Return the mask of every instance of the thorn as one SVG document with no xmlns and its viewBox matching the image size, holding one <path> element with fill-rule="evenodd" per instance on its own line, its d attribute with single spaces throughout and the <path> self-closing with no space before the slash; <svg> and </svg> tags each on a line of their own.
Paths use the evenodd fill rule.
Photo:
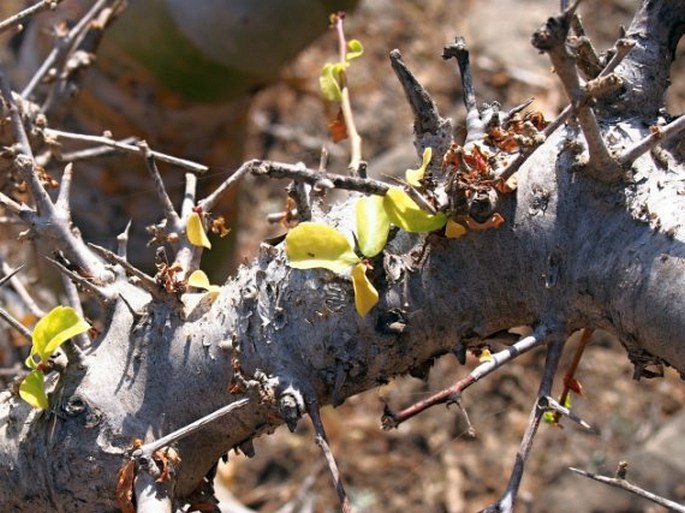
<svg viewBox="0 0 685 513">
<path fill-rule="evenodd" d="M 46 260 L 56 267 L 64 275 L 73 281 L 74 283 L 87 292 L 90 293 L 103 304 L 108 304 L 112 299 L 112 297 L 104 292 L 101 288 L 94 283 L 88 278 L 68 268 L 60 262 L 50 257 L 45 257 Z"/>
<path fill-rule="evenodd" d="M 16 268 L 12 271 L 0 279 L 0 287 L 4 286 L 7 282 L 13 278 L 19 271 L 23 269 L 24 265 L 23 263 Z"/>
<path fill-rule="evenodd" d="M 399 50 L 393 49 L 389 55 L 392 67 L 404 91 L 414 116 L 414 132 L 419 143 L 425 134 L 435 135 L 444 140 L 444 147 L 433 146 L 434 154 L 441 155 L 447 150 L 452 139 L 452 129 L 451 122 L 441 117 L 434 101 L 403 61 Z M 424 147 L 417 147 L 419 157 L 423 154 Z"/>
<path fill-rule="evenodd" d="M 147 292 L 154 298 L 161 301 L 168 299 L 168 295 L 159 286 L 155 280 L 151 277 L 131 264 L 123 258 L 108 250 L 102 247 L 92 243 L 88 243 L 88 246 L 95 252 L 101 256 L 110 263 L 119 265 L 129 274 L 138 278 L 140 287 Z"/>
<path fill-rule="evenodd" d="M 8 312 L 2 308 L 0 308 L 0 317 L 7 322 L 10 326 L 16 330 L 30 343 L 32 342 L 32 332 L 16 319 Z"/>
</svg>

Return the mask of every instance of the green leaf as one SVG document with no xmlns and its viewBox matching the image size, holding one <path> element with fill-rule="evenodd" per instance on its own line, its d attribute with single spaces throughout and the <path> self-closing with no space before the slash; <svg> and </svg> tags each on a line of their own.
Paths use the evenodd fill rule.
<svg viewBox="0 0 685 513">
<path fill-rule="evenodd" d="M 342 84 L 341 76 L 346 65 L 343 63 L 326 63 L 322 69 L 319 79 L 319 84 L 321 92 L 325 99 L 338 103 L 342 101 Z"/>
<path fill-rule="evenodd" d="M 367 265 L 361 262 L 353 266 L 352 277 L 355 300 L 355 306 L 359 316 L 364 317 L 378 302 L 378 292 L 368 278 L 366 274 Z"/>
<path fill-rule="evenodd" d="M 364 53 L 364 49 L 362 43 L 356 39 L 351 39 L 347 45 L 349 50 L 346 55 L 346 59 L 348 62 L 354 59 L 360 57 Z"/>
<path fill-rule="evenodd" d="M 90 325 L 81 318 L 72 307 L 57 306 L 38 322 L 34 328 L 32 336 L 33 345 L 32 350 L 32 354 L 38 354 L 42 362 L 47 362 L 55 350 L 65 341 L 90 329 Z"/>
<path fill-rule="evenodd" d="M 372 258 L 382 251 L 387 242 L 390 225 L 390 221 L 383 206 L 383 198 L 380 196 L 366 196 L 359 199 L 356 205 L 356 222 L 358 242 L 361 253 L 368 258 Z"/>
<path fill-rule="evenodd" d="M 552 411 L 545 411 L 543 414 L 542 419 L 546 424 L 553 425 L 558 425 L 558 421 L 554 412 Z"/>
<path fill-rule="evenodd" d="M 445 225 L 447 218 L 444 213 L 440 212 L 434 215 L 429 214 L 420 208 L 409 196 L 406 192 L 401 189 L 396 187 L 391 187 L 383 198 L 384 208 L 391 222 L 407 232 L 418 233 L 430 232 L 438 229 Z"/>
<path fill-rule="evenodd" d="M 432 148 L 426 147 L 423 152 L 422 163 L 420 167 L 416 169 L 407 169 L 405 175 L 406 181 L 411 185 L 415 187 L 421 186 L 420 180 L 424 177 L 426 169 L 431 160 L 432 156 Z"/>
<path fill-rule="evenodd" d="M 21 398 L 34 408 L 43 409 L 48 408 L 48 402 L 45 390 L 44 379 L 43 373 L 39 370 L 33 370 L 27 375 L 21 383 L 19 389 L 19 394 Z"/>
<path fill-rule="evenodd" d="M 336 272 L 343 272 L 347 270 L 353 265 L 359 262 L 360 258 L 355 254 L 347 238 L 337 230 L 324 224 L 309 222 L 303 222 L 291 230 L 285 238 L 288 263 L 291 267 L 300 269 L 323 268 Z"/>
<path fill-rule="evenodd" d="M 186 228 L 187 237 L 190 243 L 196 246 L 211 249 L 211 243 L 206 234 L 200 215 L 196 212 L 192 212 L 188 218 Z"/>
</svg>

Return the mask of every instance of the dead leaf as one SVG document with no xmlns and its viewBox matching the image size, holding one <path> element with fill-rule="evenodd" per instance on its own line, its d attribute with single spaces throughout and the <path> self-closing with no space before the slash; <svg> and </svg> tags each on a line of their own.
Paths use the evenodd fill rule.
<svg viewBox="0 0 685 513">
<path fill-rule="evenodd" d="M 136 509 L 132 501 L 134 492 L 133 487 L 135 475 L 135 466 L 134 461 L 130 460 L 119 471 L 117 475 L 116 501 L 122 513 L 136 513 Z"/>
<path fill-rule="evenodd" d="M 336 143 L 346 139 L 348 136 L 347 128 L 342 111 L 343 110 L 339 110 L 334 120 L 329 123 L 329 130 L 333 142 Z"/>
</svg>

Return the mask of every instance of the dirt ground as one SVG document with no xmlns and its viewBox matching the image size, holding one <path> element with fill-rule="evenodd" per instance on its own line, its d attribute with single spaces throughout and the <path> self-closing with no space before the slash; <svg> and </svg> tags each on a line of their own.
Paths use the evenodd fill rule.
<svg viewBox="0 0 685 513">
<path fill-rule="evenodd" d="M 353 398 L 337 409 L 326 408 L 323 418 L 353 503 L 359 512 L 397 513 L 401 512 L 450 513 L 476 511 L 495 500 L 504 489 L 539 381 L 545 351 L 536 351 L 465 392 L 464 403 L 477 435 L 470 438 L 465 420 L 457 408 L 436 408 L 390 432 L 379 429 L 384 399 L 397 410 L 452 384 L 478 363 L 471 357 L 463 369 L 453 357 L 445 357 L 435 365 L 426 383 L 409 377 Z M 558 3 L 529 0 L 395 1 L 365 1 L 346 21 L 347 34 L 364 42 L 366 53 L 349 71 L 357 126 L 364 139 L 364 157 L 370 161 L 369 175 L 379 177 L 400 172 L 419 163 L 411 143 L 411 117 L 386 56 L 392 48 L 399 48 L 408 65 L 434 96 L 443 114 L 452 117 L 458 133 L 463 129 L 464 111 L 455 63 L 440 59 L 441 47 L 461 33 L 469 44 L 479 102 L 499 101 L 506 109 L 534 96 L 533 108 L 550 118 L 564 106 L 565 99 L 544 56 L 537 55 L 528 42 L 531 33 L 557 8 Z M 632 369 L 617 341 L 602 333 L 595 335 L 583 359 L 578 376 L 584 387 L 584 396 L 574 398 L 574 410 L 596 428 L 590 433 L 565 421 L 563 429 L 544 425 L 538 436 L 522 487 L 520 512 L 655 512 L 663 509 L 610 492 L 565 470 L 569 465 L 613 475 L 618 461 L 636 453 L 658 430 L 683 413 L 685 390 L 678 375 L 668 371 L 664 380 L 632 381 Z M 322 144 L 329 148 L 331 169 L 343 171 L 348 159 L 345 142 L 333 145 L 326 139 L 326 125 L 332 111 L 318 98 L 317 75 L 323 63 L 337 58 L 333 33 L 324 36 L 284 72 L 284 82 L 260 94 L 253 109 L 254 131 L 248 147 L 249 156 L 289 161 L 299 160 L 316 167 Z M 220 472 L 220 480 L 242 504 L 259 512 L 291 511 L 336 512 L 336 497 L 308 420 L 303 420 L 294 435 L 284 429 L 255 443 L 257 456 L 251 459 L 235 454 Z M 627 26 L 638 2 L 626 0 L 585 2 L 580 11 L 599 50 L 609 49 L 621 25 Z M 282 208 L 282 190 L 260 186 L 248 188 L 262 211 L 254 220 Z M 657 484 L 685 499 L 682 473 L 670 472 Z M 677 83 L 669 95 L 669 108 L 674 115 L 683 111 L 685 87 Z M 248 249 L 261 228 L 256 225 L 242 232 L 240 247 Z M 573 340 L 564 351 L 567 364 L 576 345 Z M 646 474 L 660 475 L 650 462 Z M 641 461 L 630 462 L 637 469 Z"/>
</svg>

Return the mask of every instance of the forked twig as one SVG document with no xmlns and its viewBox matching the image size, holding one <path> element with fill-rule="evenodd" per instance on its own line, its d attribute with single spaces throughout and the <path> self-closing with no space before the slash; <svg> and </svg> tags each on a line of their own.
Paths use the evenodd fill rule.
<svg viewBox="0 0 685 513">
<path fill-rule="evenodd" d="M 534 438 L 536 434 L 546 407 L 545 400 L 550 394 L 554 378 L 563 349 L 564 339 L 556 335 L 548 345 L 548 351 L 543 376 L 538 393 L 538 398 L 531 412 L 529 422 L 520 444 L 507 488 L 500 500 L 484 509 L 483 513 L 513 513 L 517 495 L 523 477 L 525 464 L 531 451 Z"/>
<path fill-rule="evenodd" d="M 48 142 L 51 139 L 64 139 L 92 143 L 119 150 L 129 153 L 142 155 L 145 151 L 136 143 L 139 140 L 135 138 L 126 138 L 122 140 L 116 140 L 106 136 L 98 136 L 85 134 L 81 134 L 50 128 L 45 128 L 41 131 Z M 181 168 L 188 169 L 199 174 L 207 172 L 209 167 L 189 160 L 180 158 L 164 153 L 150 149 L 150 155 L 158 161 L 165 162 Z M 88 150 L 89 151 L 102 151 L 100 148 Z"/>
</svg>

